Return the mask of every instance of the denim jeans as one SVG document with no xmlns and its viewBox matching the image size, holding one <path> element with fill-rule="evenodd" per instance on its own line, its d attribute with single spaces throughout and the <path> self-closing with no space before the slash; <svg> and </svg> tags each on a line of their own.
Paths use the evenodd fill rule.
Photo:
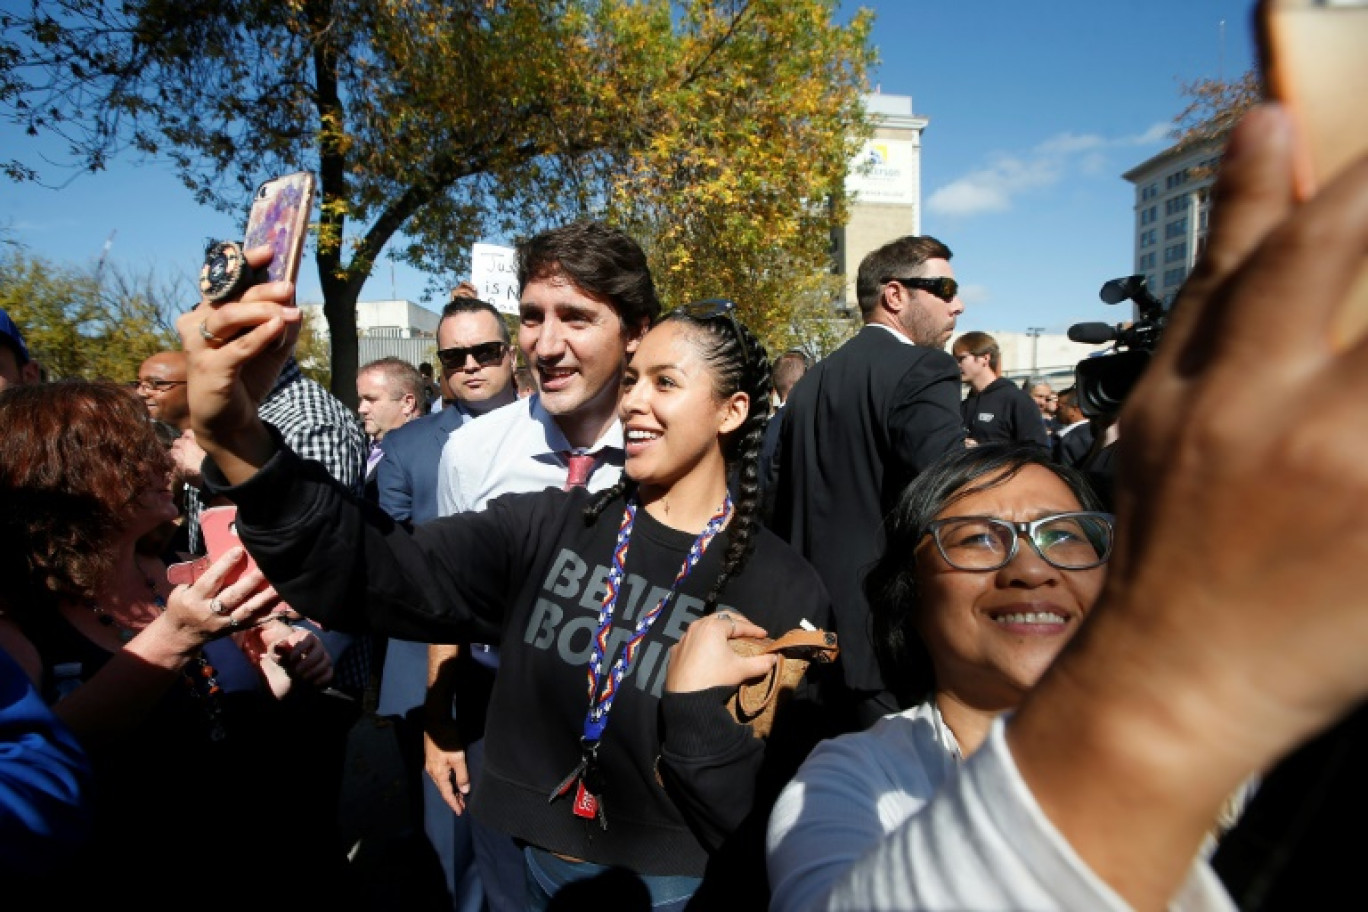
<svg viewBox="0 0 1368 912">
<path fill-rule="evenodd" d="M 545 912 L 553 908 L 586 908 L 590 902 L 607 907 L 609 902 L 621 910 L 650 909 L 654 912 L 682 912 L 700 885 L 701 878 L 684 876 L 644 875 L 621 868 L 567 860 L 540 849 L 528 846 L 524 851 L 527 873 L 527 896 L 529 912 Z M 583 892 L 575 901 L 563 894 L 553 907 L 553 897 L 569 886 L 568 893 Z"/>
</svg>

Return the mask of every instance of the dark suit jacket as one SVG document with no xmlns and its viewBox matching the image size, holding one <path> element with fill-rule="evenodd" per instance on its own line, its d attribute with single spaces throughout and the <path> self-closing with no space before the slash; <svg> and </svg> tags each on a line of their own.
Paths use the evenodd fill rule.
<svg viewBox="0 0 1368 912">
<path fill-rule="evenodd" d="M 1091 427 L 1087 424 L 1083 424 L 1061 436 L 1057 436 L 1054 443 L 1053 454 L 1055 461 L 1076 468 L 1080 467 L 1091 450 L 1094 439 Z"/>
<path fill-rule="evenodd" d="M 450 405 L 437 412 L 414 420 L 386 434 L 383 440 L 383 456 L 375 472 L 379 506 L 394 519 L 419 524 L 436 518 L 438 514 L 438 470 L 441 454 L 450 434 L 471 417 L 461 409 Z M 427 683 L 427 644 L 391 639 L 387 643 L 377 711 L 381 715 L 402 715 L 425 702 Z"/>
<path fill-rule="evenodd" d="M 467 413 L 456 407 L 448 407 L 414 420 L 388 433 L 383 439 L 383 456 L 375 472 L 379 506 L 394 519 L 419 524 L 437 517 L 437 475 L 441 454 L 449 435 L 469 418 Z"/>
<path fill-rule="evenodd" d="M 875 691 L 883 688 L 868 629 L 868 607 L 862 591 L 863 576 L 882 551 L 881 521 L 908 482 L 942 455 L 965 445 L 960 413 L 960 376 L 954 359 L 944 351 L 908 344 L 880 326 L 868 326 L 805 374 L 794 387 L 784 408 L 776 463 L 778 467 L 770 525 L 815 566 L 831 593 L 845 679 L 853 689 Z"/>
</svg>

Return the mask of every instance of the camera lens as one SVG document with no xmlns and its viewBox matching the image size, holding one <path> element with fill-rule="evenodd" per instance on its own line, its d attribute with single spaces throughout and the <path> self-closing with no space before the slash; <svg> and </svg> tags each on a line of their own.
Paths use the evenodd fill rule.
<svg viewBox="0 0 1368 912">
<path fill-rule="evenodd" d="M 1119 410 L 1149 361 L 1149 352 L 1141 350 L 1128 350 L 1087 359 L 1076 366 L 1076 382 L 1079 398 L 1079 407 L 1087 417 L 1101 417 L 1113 415 Z"/>
</svg>

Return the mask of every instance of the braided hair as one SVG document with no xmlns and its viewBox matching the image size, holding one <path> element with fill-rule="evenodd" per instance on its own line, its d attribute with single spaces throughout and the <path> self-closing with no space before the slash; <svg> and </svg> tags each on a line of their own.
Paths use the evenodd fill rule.
<svg viewBox="0 0 1368 912">
<path fill-rule="evenodd" d="M 689 326 L 699 354 L 710 369 L 716 396 L 726 399 L 738 392 L 747 393 L 750 402 L 747 418 L 725 441 L 723 454 L 727 465 L 734 510 L 729 526 L 729 543 L 719 575 L 705 597 L 704 615 L 713 612 L 728 581 L 741 571 L 753 550 L 760 519 L 761 498 L 759 472 L 759 456 L 770 411 L 771 368 L 764 345 L 743 325 L 725 314 L 712 317 L 694 317 L 683 308 L 665 314 L 655 325 L 676 321 Z M 593 498 L 584 511 L 586 524 L 593 524 L 609 504 L 634 489 L 635 485 L 625 474 L 616 483 Z"/>
</svg>

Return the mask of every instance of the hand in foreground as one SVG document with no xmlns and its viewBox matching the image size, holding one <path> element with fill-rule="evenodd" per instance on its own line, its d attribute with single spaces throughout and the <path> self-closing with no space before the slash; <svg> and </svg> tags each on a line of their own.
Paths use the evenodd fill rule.
<svg viewBox="0 0 1368 912">
<path fill-rule="evenodd" d="M 268 688 L 277 699 L 285 697 L 297 683 L 320 689 L 331 683 L 334 673 L 334 664 L 322 641 L 310 629 L 293 627 L 279 619 L 281 615 L 278 610 L 266 621 L 239 635 L 239 644 L 256 665 Z"/>
<path fill-rule="evenodd" d="M 1290 121 L 1281 108 L 1254 109 L 1232 135 L 1215 190 L 1209 246 L 1180 295 L 1159 350 L 1122 413 L 1117 492 L 1118 536 L 1103 596 L 1090 619 L 1010 722 L 1007 738 L 1023 776 L 1051 820 L 1097 873 L 1137 908 L 1159 908 L 1169 900 L 1225 797 L 1248 777 L 1348 711 L 1368 693 L 1368 609 L 1363 594 L 1368 588 L 1368 421 L 1368 343 L 1335 350 L 1329 332 L 1368 251 L 1368 161 L 1360 161 L 1306 204 L 1294 202 Z"/>
<path fill-rule="evenodd" d="M 174 464 L 174 473 L 177 481 L 197 486 L 202 482 L 201 469 L 205 453 L 196 441 L 193 430 L 185 429 L 171 445 L 170 451 Z"/>
<path fill-rule="evenodd" d="M 269 282 L 249 287 L 240 301 L 214 305 L 204 301 L 176 321 L 188 359 L 187 392 L 196 440 L 233 482 L 245 481 L 273 451 L 268 433 L 257 417 L 257 407 L 275 383 L 292 350 L 303 317 L 293 304 L 294 286 L 287 282 Z M 256 269 L 269 263 L 272 255 L 269 247 L 246 251 L 247 261 Z"/>
<path fill-rule="evenodd" d="M 736 654 L 727 642 L 734 637 L 767 637 L 767 632 L 738 613 L 723 610 L 692 622 L 681 638 L 670 650 L 665 685 L 666 692 L 693 692 L 719 686 L 739 687 L 742 683 L 759 679 L 769 672 L 779 660 L 773 654 L 747 657 Z"/>
<path fill-rule="evenodd" d="M 160 618 L 183 644 L 185 651 L 190 652 L 210 641 L 244 629 L 267 617 L 281 604 L 279 596 L 257 568 L 253 567 L 230 585 L 224 586 L 226 576 L 247 561 L 246 550 L 236 545 L 217 560 L 192 584 L 175 587 L 168 599 L 166 612 Z"/>
<path fill-rule="evenodd" d="M 424 740 L 425 771 L 436 785 L 442 797 L 458 816 L 464 813 L 470 786 L 464 746 L 461 742 L 455 723 L 449 719 L 430 719 L 425 723 Z"/>
</svg>

